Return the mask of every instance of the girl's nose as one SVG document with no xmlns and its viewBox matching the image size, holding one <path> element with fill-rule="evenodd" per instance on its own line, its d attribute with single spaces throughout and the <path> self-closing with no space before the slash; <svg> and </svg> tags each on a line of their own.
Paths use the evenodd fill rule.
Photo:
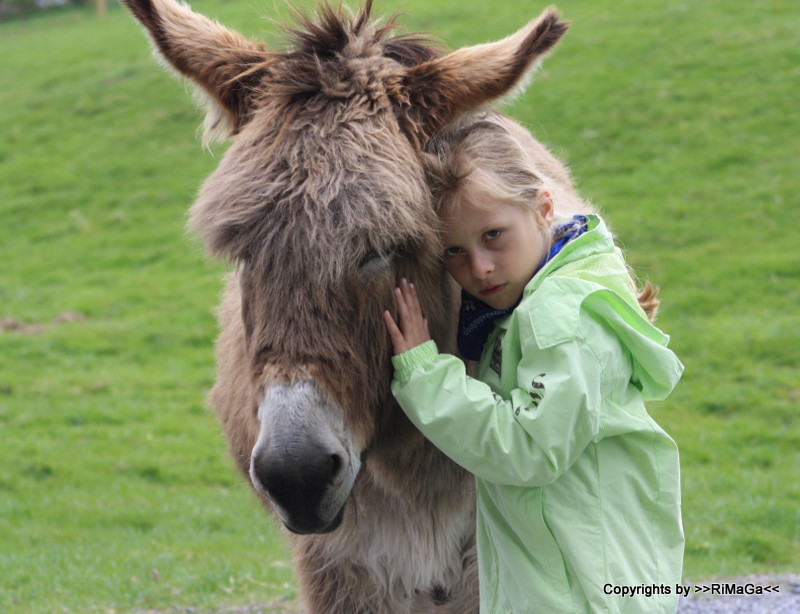
<svg viewBox="0 0 800 614">
<path fill-rule="evenodd" d="M 477 279 L 483 280 L 494 270 L 494 266 L 492 260 L 487 254 L 478 251 L 473 253 L 470 262 L 471 271 L 473 276 Z"/>
</svg>

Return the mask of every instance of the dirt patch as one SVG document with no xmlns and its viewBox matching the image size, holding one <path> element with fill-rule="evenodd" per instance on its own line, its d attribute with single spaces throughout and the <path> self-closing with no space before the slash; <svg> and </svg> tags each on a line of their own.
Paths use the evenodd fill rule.
<svg viewBox="0 0 800 614">
<path fill-rule="evenodd" d="M 140 610 L 135 614 L 301 614 L 297 605 L 293 603 L 280 601 L 282 602 L 273 602 L 240 606 L 229 606 L 219 609 L 210 609 L 190 607 L 179 607 L 174 609 L 164 610 Z"/>
<path fill-rule="evenodd" d="M 51 322 L 43 323 L 31 323 L 10 317 L 0 318 L 0 333 L 5 332 L 13 332 L 25 335 L 34 335 L 42 333 L 50 327 L 56 325 L 87 320 L 86 316 L 78 312 L 63 312 L 55 317 Z"/>
</svg>

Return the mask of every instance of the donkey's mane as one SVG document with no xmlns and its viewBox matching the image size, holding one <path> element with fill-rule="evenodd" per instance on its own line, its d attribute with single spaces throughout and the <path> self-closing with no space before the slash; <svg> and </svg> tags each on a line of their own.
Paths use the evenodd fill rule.
<svg viewBox="0 0 800 614">
<path fill-rule="evenodd" d="M 329 3 L 324 3 L 317 9 L 316 17 L 296 12 L 295 20 L 298 26 L 284 28 L 288 35 L 287 39 L 296 52 L 311 56 L 330 57 L 343 51 L 348 43 L 354 38 L 367 37 L 372 43 L 384 45 L 384 55 L 392 58 L 406 66 L 412 66 L 439 56 L 439 52 L 433 40 L 415 33 L 388 36 L 398 27 L 399 13 L 389 17 L 383 26 L 378 26 L 377 22 L 371 19 L 372 0 L 368 0 L 357 14 L 345 8 L 333 6 Z"/>
<path fill-rule="evenodd" d="M 333 76 L 341 83 L 349 81 L 354 72 L 344 64 L 356 58 L 375 60 L 377 56 L 390 59 L 405 67 L 420 65 L 441 56 L 442 50 L 433 39 L 417 33 L 392 34 L 398 27 L 399 14 L 392 15 L 383 25 L 371 18 L 372 0 L 368 0 L 357 14 L 346 7 L 325 3 L 318 7 L 313 14 L 306 14 L 293 7 L 294 26 L 282 25 L 286 51 L 274 54 L 266 61 L 245 66 L 237 79 L 249 81 L 254 74 L 269 75 L 268 97 L 304 97 L 322 92 Z"/>
</svg>

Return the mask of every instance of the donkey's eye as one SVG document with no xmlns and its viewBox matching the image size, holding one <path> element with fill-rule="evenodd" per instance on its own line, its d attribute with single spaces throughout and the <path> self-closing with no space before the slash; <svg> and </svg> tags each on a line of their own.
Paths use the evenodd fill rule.
<svg viewBox="0 0 800 614">
<path fill-rule="evenodd" d="M 375 250 L 370 250 L 361 258 L 358 264 L 358 268 L 362 268 L 372 263 L 381 257 L 379 253 Z"/>
<path fill-rule="evenodd" d="M 396 258 L 405 254 L 407 248 L 403 245 L 398 245 L 381 251 L 373 249 L 366 252 L 361 258 L 358 263 L 358 268 L 362 270 L 366 269 L 368 270 L 377 266 L 388 265 Z"/>
</svg>

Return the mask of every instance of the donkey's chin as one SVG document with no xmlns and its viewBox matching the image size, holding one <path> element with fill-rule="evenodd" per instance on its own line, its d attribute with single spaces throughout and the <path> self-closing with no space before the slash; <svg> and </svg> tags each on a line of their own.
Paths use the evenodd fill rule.
<svg viewBox="0 0 800 614">
<path fill-rule="evenodd" d="M 316 522 L 309 523 L 305 521 L 298 523 L 282 518 L 282 522 L 287 530 L 294 534 L 299 535 L 324 534 L 330 533 L 338 529 L 342 522 L 344 515 L 344 507 L 342 507 L 331 522 L 327 526 L 321 518 Z"/>
<path fill-rule="evenodd" d="M 336 508 L 325 506 L 325 511 L 315 512 L 309 508 L 291 512 L 284 508 L 271 497 L 256 483 L 256 488 L 270 503 L 272 508 L 286 529 L 292 533 L 297 535 L 326 534 L 335 531 L 342 523 L 344 516 L 345 503 L 343 503 Z"/>
</svg>

